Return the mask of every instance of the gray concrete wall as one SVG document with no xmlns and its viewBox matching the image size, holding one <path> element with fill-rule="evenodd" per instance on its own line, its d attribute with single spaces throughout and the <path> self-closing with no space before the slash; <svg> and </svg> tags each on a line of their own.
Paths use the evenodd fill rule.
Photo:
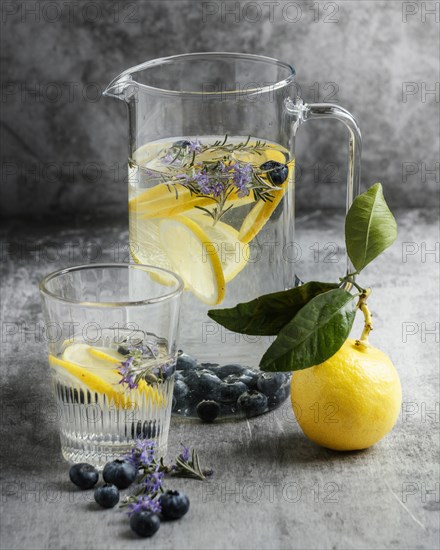
<svg viewBox="0 0 440 550">
<path fill-rule="evenodd" d="M 1 144 L 2 164 L 0 207 L 5 215 L 68 217 L 77 213 L 95 216 L 124 215 L 126 208 L 125 170 L 127 130 L 125 105 L 99 96 L 110 79 L 124 69 L 147 59 L 183 52 L 217 50 L 250 52 L 276 57 L 296 65 L 298 84 L 306 101 L 336 101 L 354 113 L 364 134 L 363 187 L 381 180 L 392 206 L 433 206 L 437 200 L 439 149 L 439 2 L 362 1 L 308 2 L 201 2 L 185 0 L 37 2 L 30 0 L 1 2 L 2 58 Z M 315 209 L 342 205 L 345 182 L 345 130 L 336 124 L 314 122 L 302 127 L 297 153 L 300 172 L 298 189 L 299 207 Z M 437 15 L 426 11 L 437 8 Z"/>
</svg>

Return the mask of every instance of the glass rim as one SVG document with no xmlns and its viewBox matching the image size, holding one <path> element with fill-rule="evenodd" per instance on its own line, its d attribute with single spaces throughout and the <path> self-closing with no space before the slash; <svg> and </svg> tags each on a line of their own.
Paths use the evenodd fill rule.
<svg viewBox="0 0 440 550">
<path fill-rule="evenodd" d="M 167 269 L 147 264 L 129 263 L 98 263 L 96 264 L 84 264 L 60 269 L 46 275 L 39 283 L 39 290 L 42 295 L 61 302 L 84 307 L 122 307 L 143 306 L 168 301 L 182 294 L 184 287 L 183 281 L 179 275 Z M 125 269 L 138 269 L 146 271 L 164 273 L 174 279 L 177 284 L 177 288 L 168 293 L 143 300 L 129 301 L 94 301 L 89 301 L 77 300 L 63 297 L 49 290 L 47 284 L 51 281 L 63 275 L 84 270 L 103 269 L 116 269 L 114 268 Z"/>
<path fill-rule="evenodd" d="M 271 92 L 287 86 L 292 82 L 296 74 L 295 68 L 289 64 L 272 57 L 255 54 L 232 52 L 200 52 L 186 53 L 163 57 L 153 59 L 134 66 L 126 70 L 121 73 L 111 81 L 102 94 L 112 96 L 111 90 L 118 86 L 126 86 L 133 84 L 142 89 L 158 94 L 183 96 L 208 97 L 214 97 L 233 95 L 249 95 L 255 93 L 260 93 Z M 269 65 L 277 66 L 287 70 L 289 74 L 287 77 L 276 82 L 252 89 L 241 90 L 215 91 L 211 92 L 203 91 L 175 90 L 162 88 L 137 82 L 132 77 L 132 73 L 139 72 L 150 68 L 168 64 L 180 60 L 193 60 L 199 58 L 213 59 L 216 57 L 227 59 L 240 59 L 249 61 L 265 63 Z"/>
</svg>

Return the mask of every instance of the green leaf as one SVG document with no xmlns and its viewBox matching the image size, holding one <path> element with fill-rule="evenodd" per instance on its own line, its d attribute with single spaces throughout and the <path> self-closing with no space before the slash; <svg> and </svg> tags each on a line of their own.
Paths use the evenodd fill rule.
<svg viewBox="0 0 440 550">
<path fill-rule="evenodd" d="M 318 282 L 309 282 L 300 286 L 284 291 L 263 295 L 249 302 L 238 304 L 234 307 L 207 311 L 209 317 L 229 330 L 243 334 L 264 336 L 269 335 L 277 335 L 282 328 L 296 315 L 298 311 L 314 297 L 329 290 L 338 288 L 338 284 Z"/>
<path fill-rule="evenodd" d="M 345 224 L 345 237 L 348 256 L 358 273 L 397 239 L 397 226 L 396 221 L 384 198 L 381 183 L 376 183 L 369 190 L 355 198 L 347 214 Z"/>
<path fill-rule="evenodd" d="M 356 311 L 356 297 L 344 289 L 338 288 L 319 295 L 306 304 L 288 324 L 280 331 L 278 336 L 265 353 L 260 363 L 260 368 L 265 371 L 292 371 L 304 369 L 321 363 L 328 359 L 338 351 L 350 334 Z"/>
</svg>

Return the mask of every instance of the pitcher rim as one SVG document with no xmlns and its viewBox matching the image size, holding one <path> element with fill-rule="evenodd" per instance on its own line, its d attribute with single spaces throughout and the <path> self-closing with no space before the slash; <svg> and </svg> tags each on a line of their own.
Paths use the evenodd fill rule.
<svg viewBox="0 0 440 550">
<path fill-rule="evenodd" d="M 296 74 L 295 68 L 289 64 L 272 57 L 255 54 L 232 52 L 197 52 L 178 54 L 156 58 L 131 67 L 127 69 L 111 80 L 102 95 L 118 97 L 122 94 L 122 90 L 130 85 L 134 85 L 149 92 L 175 96 L 212 97 L 230 95 L 250 95 L 254 93 L 265 93 L 284 88 L 289 85 L 293 81 Z M 287 70 L 289 73 L 286 78 L 254 88 L 248 89 L 249 88 L 223 91 L 200 91 L 178 90 L 167 89 L 138 82 L 132 78 L 132 73 L 139 72 L 154 67 L 167 64 L 177 60 L 203 58 L 212 58 L 217 57 L 230 58 L 230 59 L 237 58 L 250 61 L 267 63 L 281 67 Z M 118 93 L 113 92 L 117 86 L 120 90 Z"/>
</svg>

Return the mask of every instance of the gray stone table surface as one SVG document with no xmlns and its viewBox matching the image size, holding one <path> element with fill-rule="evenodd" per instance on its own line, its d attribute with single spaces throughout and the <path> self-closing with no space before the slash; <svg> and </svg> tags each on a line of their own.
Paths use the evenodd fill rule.
<svg viewBox="0 0 440 550">
<path fill-rule="evenodd" d="M 438 212 L 416 210 L 397 213 L 400 230 L 399 241 L 362 276 L 374 289 L 370 304 L 376 318 L 372 342 L 390 355 L 400 373 L 403 389 L 403 410 L 392 433 L 372 448 L 363 452 L 337 453 L 318 447 L 303 436 L 287 402 L 276 411 L 252 420 L 209 425 L 174 418 L 171 425 L 169 455 L 177 453 L 182 441 L 198 449 L 204 463 L 216 472 L 211 481 L 176 480 L 172 485 L 187 492 L 192 502 L 188 516 L 177 522 L 164 524 L 154 538 L 141 540 L 131 533 L 124 512 L 97 510 L 89 492 L 79 492 L 68 482 L 68 468 L 60 456 L 56 419 L 51 399 L 45 344 L 39 333 L 42 323 L 37 284 L 43 275 L 56 268 L 85 261 L 87 257 L 124 261 L 127 233 L 125 220 L 116 220 L 110 225 L 94 223 L 45 227 L 14 221 L 2 230 L 2 345 L 1 386 L 2 390 L 1 549 L 117 549 L 121 548 L 218 549 L 384 549 L 433 549 L 439 547 L 439 365 L 438 342 L 439 291 Z M 318 225 L 332 241 L 340 230 L 341 217 L 321 212 L 300 221 L 302 236 L 314 242 Z M 437 246 L 437 255 L 429 252 Z"/>
</svg>

